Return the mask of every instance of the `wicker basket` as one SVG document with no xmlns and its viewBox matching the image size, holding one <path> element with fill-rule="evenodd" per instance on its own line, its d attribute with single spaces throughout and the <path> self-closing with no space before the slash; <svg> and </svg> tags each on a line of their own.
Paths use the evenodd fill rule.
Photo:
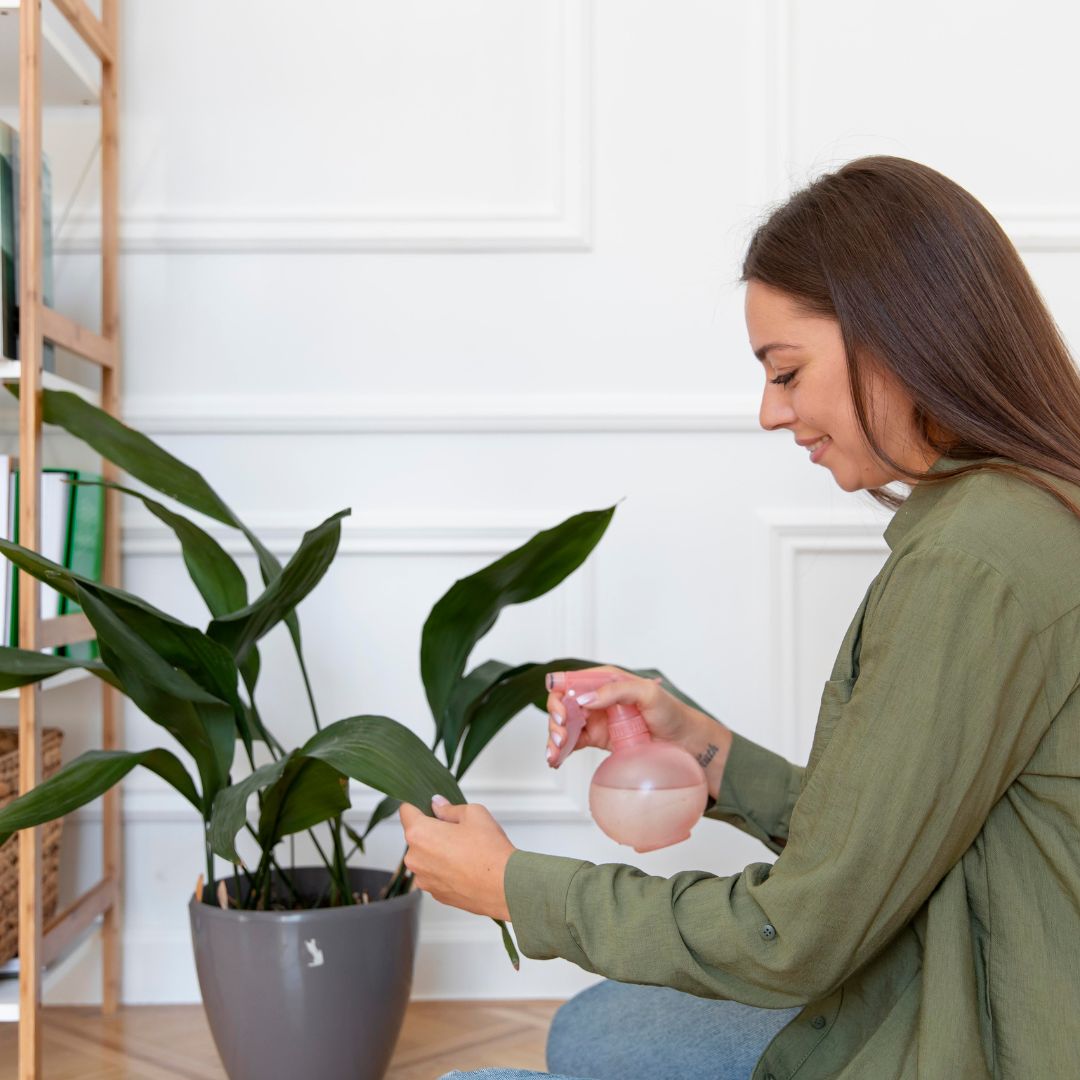
<svg viewBox="0 0 1080 1080">
<path fill-rule="evenodd" d="M 18 955 L 18 836 L 14 835 L 0 847 L 0 965 Z M 55 913 L 58 896 L 59 849 L 62 818 L 42 826 L 43 919 L 46 923 Z M 12 801 L 18 794 L 19 776 L 18 733 L 16 729 L 0 728 L 0 809 Z M 45 727 L 42 731 L 42 776 L 46 779 L 57 772 L 61 763 L 62 730 Z"/>
</svg>

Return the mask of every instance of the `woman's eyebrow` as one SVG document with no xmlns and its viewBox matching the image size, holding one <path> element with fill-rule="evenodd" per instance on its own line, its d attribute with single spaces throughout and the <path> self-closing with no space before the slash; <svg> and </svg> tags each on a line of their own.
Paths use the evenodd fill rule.
<svg viewBox="0 0 1080 1080">
<path fill-rule="evenodd" d="M 768 353 L 772 350 L 777 349 L 797 349 L 802 346 L 788 343 L 771 343 L 754 350 L 754 354 L 760 362 L 764 362 Z"/>
</svg>

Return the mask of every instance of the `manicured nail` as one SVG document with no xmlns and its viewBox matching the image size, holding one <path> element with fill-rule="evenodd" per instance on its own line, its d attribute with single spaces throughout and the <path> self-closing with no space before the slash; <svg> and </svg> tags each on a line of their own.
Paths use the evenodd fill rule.
<svg viewBox="0 0 1080 1080">
<path fill-rule="evenodd" d="M 563 745 L 564 737 L 558 732 L 551 732 L 551 738 L 557 747 L 561 747 Z"/>
<path fill-rule="evenodd" d="M 555 757 L 555 751 L 553 747 L 548 747 L 546 755 L 547 761 L 550 766 L 553 762 Z"/>
<path fill-rule="evenodd" d="M 579 705 L 586 706 L 596 700 L 597 696 L 596 692 L 588 692 L 581 695 L 577 698 Z"/>
<path fill-rule="evenodd" d="M 433 806 L 441 806 L 449 804 L 449 800 L 440 794 L 434 794 L 431 801 Z"/>
</svg>

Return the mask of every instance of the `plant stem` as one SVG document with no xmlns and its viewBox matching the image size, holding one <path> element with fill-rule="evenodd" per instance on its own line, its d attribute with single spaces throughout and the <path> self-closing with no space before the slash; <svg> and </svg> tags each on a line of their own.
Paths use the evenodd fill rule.
<svg viewBox="0 0 1080 1080">
<path fill-rule="evenodd" d="M 209 891 L 210 895 L 213 895 L 215 887 L 214 873 L 213 854 L 207 831 L 209 823 L 204 821 L 204 841 L 206 860 L 206 887 Z"/>
<path fill-rule="evenodd" d="M 272 851 L 266 853 L 269 857 L 272 868 L 277 870 L 279 877 L 289 890 L 297 901 L 302 903 L 302 899 L 291 879 L 278 862 Z M 245 827 L 260 846 L 261 851 L 261 843 L 257 832 L 249 822 L 245 822 Z M 254 879 L 244 866 L 243 868 L 250 884 Z"/>
<path fill-rule="evenodd" d="M 311 710 L 316 731 L 322 731 L 315 702 L 313 692 L 304 660 L 302 655 L 297 648 L 297 656 Z"/>
<path fill-rule="evenodd" d="M 322 860 L 325 867 L 333 879 L 333 869 L 330 861 L 320 845 L 313 829 L 309 829 L 308 833 L 314 844 Z"/>
<path fill-rule="evenodd" d="M 256 890 L 254 898 L 254 908 L 257 910 L 265 910 L 265 905 L 263 898 L 264 887 L 269 887 L 269 853 L 264 852 L 261 859 L 256 875 Z"/>
<path fill-rule="evenodd" d="M 275 858 L 271 855 L 271 860 L 273 867 L 275 867 L 281 879 L 292 894 L 295 901 L 303 907 L 303 900 L 301 896 L 298 892 L 291 879 L 285 872 Z"/>
<path fill-rule="evenodd" d="M 344 853 L 341 839 L 340 814 L 329 823 L 334 849 L 334 871 L 335 883 L 342 905 L 347 906 L 353 903 L 347 869 L 344 859 Z"/>
<path fill-rule="evenodd" d="M 387 899 L 398 894 L 401 885 L 407 873 L 403 854 L 402 859 L 398 867 L 384 891 L 383 898 Z"/>
</svg>

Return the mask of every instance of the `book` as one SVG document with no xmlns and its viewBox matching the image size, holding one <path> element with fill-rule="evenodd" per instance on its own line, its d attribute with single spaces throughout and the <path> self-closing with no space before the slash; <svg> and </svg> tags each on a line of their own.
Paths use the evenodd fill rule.
<svg viewBox="0 0 1080 1080">
<path fill-rule="evenodd" d="M 64 566 L 74 573 L 94 581 L 101 580 L 105 529 L 105 501 L 106 489 L 98 483 L 69 483 L 71 495 L 64 560 Z M 59 653 L 72 659 L 93 660 L 100 656 L 97 640 L 89 640 L 62 647 Z M 67 597 L 61 597 L 59 614 L 72 614 L 81 612 L 81 606 Z M 89 473 L 76 472 L 73 477 L 78 481 L 101 479 Z"/>
<path fill-rule="evenodd" d="M 42 469 L 40 511 L 40 555 L 90 580 L 100 580 L 103 563 L 105 508 L 105 490 L 96 474 L 74 470 Z M 19 471 L 15 459 L 0 456 L 0 481 L 5 482 L 0 505 L 0 523 L 7 538 L 19 542 Z M 3 645 L 19 645 L 19 579 L 16 566 L 5 559 L 4 592 Z M 80 606 L 43 583 L 41 587 L 41 619 L 81 612 Z M 84 641 L 48 651 L 75 659 L 96 659 L 99 653 L 96 641 Z"/>
<path fill-rule="evenodd" d="M 3 289 L 0 312 L 3 320 L 3 359 L 19 360 L 18 270 L 20 245 L 19 226 L 19 200 L 20 188 L 19 139 L 17 131 L 9 125 L 0 121 L 0 228 L 4 263 L 0 270 L 0 283 Z M 46 306 L 54 307 L 54 270 L 52 224 L 52 187 L 51 172 L 47 157 L 42 155 L 42 244 L 43 266 L 42 297 Z M 55 371 L 55 346 L 47 340 L 43 346 L 43 371 Z M 5 177 L 10 183 L 10 189 L 5 184 Z"/>
<path fill-rule="evenodd" d="M 5 539 L 11 539 L 14 534 L 12 519 L 13 506 L 8 493 L 13 490 L 12 472 L 14 467 L 14 459 L 8 455 L 0 455 L 0 535 Z M 14 606 L 12 593 L 13 565 L 5 558 L 3 566 L 3 586 L 4 598 L 2 630 L 0 640 L 5 645 L 9 645 L 8 634 L 11 623 L 11 613 Z"/>
<path fill-rule="evenodd" d="M 16 266 L 15 241 L 18 210 L 15 198 L 13 129 L 0 121 L 0 357 L 6 360 L 15 360 L 17 356 L 17 329 L 18 279 Z"/>
</svg>

